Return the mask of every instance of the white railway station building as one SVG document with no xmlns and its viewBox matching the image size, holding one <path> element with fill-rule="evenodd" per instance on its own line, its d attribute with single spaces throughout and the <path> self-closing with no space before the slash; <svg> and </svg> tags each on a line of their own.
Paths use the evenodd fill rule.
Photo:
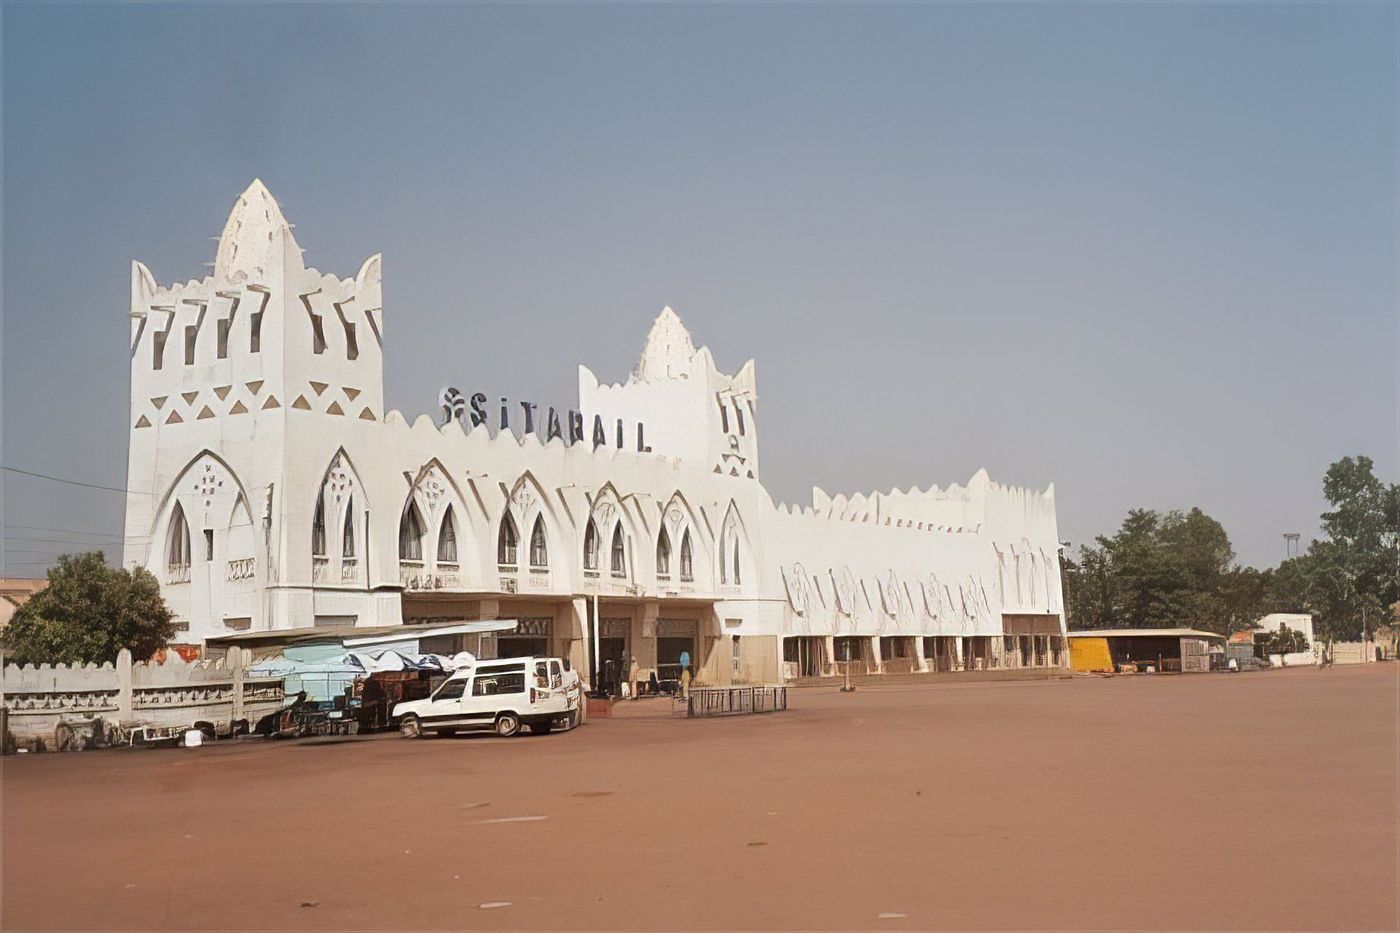
<svg viewBox="0 0 1400 933">
<path fill-rule="evenodd" d="M 472 647 L 486 654 L 562 654 L 586 674 L 601 660 L 637 657 L 644 672 L 673 678 L 684 651 L 698 680 L 711 683 L 760 682 L 834 674 L 838 658 L 873 673 L 1062 665 L 1064 628 L 1054 493 L 998 485 L 981 470 L 964 485 L 832 497 L 817 489 L 807 506 L 776 505 L 761 482 L 755 364 L 725 375 L 669 308 L 656 319 L 628 380 L 606 385 L 581 365 L 576 409 L 558 412 L 473 391 L 444 390 L 442 414 L 409 418 L 384 408 L 382 371 L 387 326 L 413 325 L 384 311 L 379 254 L 346 279 L 308 267 L 277 202 L 258 180 L 237 199 L 218 244 L 212 276 L 161 286 L 141 262 L 133 263 L 130 314 L 131 406 L 124 563 L 150 569 L 192 644 L 244 632 L 517 618 L 516 632 Z"/>
</svg>

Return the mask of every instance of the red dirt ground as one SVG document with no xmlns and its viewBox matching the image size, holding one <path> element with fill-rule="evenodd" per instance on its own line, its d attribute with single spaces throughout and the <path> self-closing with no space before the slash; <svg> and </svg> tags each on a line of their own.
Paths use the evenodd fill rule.
<svg viewBox="0 0 1400 933">
<path fill-rule="evenodd" d="M 550 737 L 401 740 L 393 737 L 317 746 L 247 742 L 198 749 L 10 757 L 4 761 L 3 924 L 6 929 L 990 929 L 1396 929 L 1397 921 L 1397 704 L 1400 664 L 1343 669 L 1019 683 L 937 684 L 864 688 L 850 696 L 824 689 L 794 691 L 789 713 L 705 722 L 630 714 Z"/>
</svg>

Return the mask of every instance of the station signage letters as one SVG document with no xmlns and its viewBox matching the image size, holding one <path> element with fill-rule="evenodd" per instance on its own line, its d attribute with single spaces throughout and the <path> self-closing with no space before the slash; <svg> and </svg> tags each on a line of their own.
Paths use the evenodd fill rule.
<svg viewBox="0 0 1400 933">
<path fill-rule="evenodd" d="M 585 442 L 585 413 L 571 409 L 566 412 L 565 420 L 561 423 L 558 411 L 553 407 L 548 407 L 545 417 L 539 418 L 539 406 L 534 402 L 521 401 L 523 435 L 544 432 L 546 442 L 559 438 L 569 445 Z M 444 417 L 444 424 L 456 419 L 466 431 L 491 421 L 487 410 L 488 396 L 479 391 L 468 397 L 453 386 L 440 390 L 439 401 Z M 592 449 L 608 446 L 625 449 L 627 439 L 623 419 L 616 419 L 611 440 L 602 416 L 594 414 L 591 426 Z M 511 430 L 510 417 L 512 407 L 506 397 L 501 397 L 499 403 L 499 417 L 495 425 L 497 432 Z M 639 421 L 635 426 L 634 436 L 637 451 L 647 453 L 652 451 L 645 441 L 644 423 Z"/>
</svg>

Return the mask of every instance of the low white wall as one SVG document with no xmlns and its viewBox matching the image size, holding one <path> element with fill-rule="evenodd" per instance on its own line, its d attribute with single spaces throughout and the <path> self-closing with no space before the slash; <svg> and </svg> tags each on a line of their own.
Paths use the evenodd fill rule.
<svg viewBox="0 0 1400 933">
<path fill-rule="evenodd" d="M 0 678 L 0 696 L 8 715 L 8 730 L 17 741 L 51 740 L 60 721 L 76 723 L 98 718 L 114 722 L 143 722 L 163 726 L 186 726 L 208 721 L 222 731 L 235 721 L 244 720 L 251 725 L 283 704 L 283 679 L 244 676 L 244 654 L 235 651 L 231 660 L 185 662 L 177 656 L 163 664 L 132 663 L 129 652 L 123 650 L 114 665 L 6 665 Z"/>
</svg>

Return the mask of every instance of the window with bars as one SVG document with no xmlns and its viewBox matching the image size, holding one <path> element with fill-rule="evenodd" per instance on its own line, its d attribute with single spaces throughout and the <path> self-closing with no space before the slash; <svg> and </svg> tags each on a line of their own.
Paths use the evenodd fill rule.
<svg viewBox="0 0 1400 933">
<path fill-rule="evenodd" d="M 548 568 L 548 557 L 546 537 L 542 517 L 537 515 L 532 530 L 530 544 L 530 564 L 533 569 L 541 570 Z"/>
<path fill-rule="evenodd" d="M 693 571 L 693 552 L 689 530 L 687 529 L 683 534 L 680 555 L 680 578 L 682 582 L 693 582 L 694 578 Z"/>
<path fill-rule="evenodd" d="M 439 533 L 436 555 L 437 563 L 457 564 L 458 556 L 457 537 L 452 507 L 449 505 L 445 513 Z"/>
<path fill-rule="evenodd" d="M 500 527 L 498 537 L 498 564 L 504 566 L 513 566 L 517 565 L 518 539 L 518 533 L 513 517 L 507 514 L 503 517 Z"/>
<path fill-rule="evenodd" d="M 313 518 L 312 539 L 312 550 L 313 556 L 322 557 L 326 555 L 326 527 L 324 509 L 324 495 L 318 496 Z"/>
<path fill-rule="evenodd" d="M 399 554 L 400 560 L 413 561 L 421 561 L 423 554 L 422 548 L 423 544 L 424 528 L 416 503 L 410 503 L 401 520 L 399 535 Z"/>
<path fill-rule="evenodd" d="M 626 573 L 626 567 L 625 544 L 620 523 L 614 529 L 611 546 L 610 565 L 612 577 L 624 577 Z"/>
<path fill-rule="evenodd" d="M 671 567 L 671 546 L 669 536 L 664 527 L 659 532 L 656 549 L 656 571 L 659 577 L 669 578 Z"/>
</svg>

